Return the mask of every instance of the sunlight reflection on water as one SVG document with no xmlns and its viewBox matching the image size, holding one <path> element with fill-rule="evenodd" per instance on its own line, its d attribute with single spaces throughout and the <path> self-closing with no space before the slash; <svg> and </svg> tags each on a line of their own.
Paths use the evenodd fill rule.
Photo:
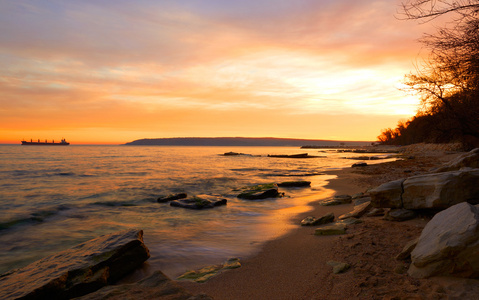
<svg viewBox="0 0 479 300">
<path fill-rule="evenodd" d="M 353 162 L 340 157 L 354 154 L 327 153 L 328 158 L 294 159 L 268 158 L 266 154 L 290 154 L 307 152 L 317 156 L 317 150 L 275 147 L 189 147 L 119 146 L 23 147 L 19 146 L 0 146 L 0 261 L 0 273 L 25 265 L 35 260 L 100 235 L 128 228 L 143 228 L 145 241 L 152 254 L 147 264 L 154 270 L 159 268 L 169 275 L 174 276 L 188 269 L 205 264 L 221 262 L 230 257 L 247 255 L 257 251 L 259 245 L 265 241 L 285 233 L 294 226 L 288 221 L 291 217 L 308 209 L 306 205 L 311 199 L 298 197 L 314 193 L 324 195 L 331 192 L 322 188 L 328 177 L 324 175 L 308 176 L 292 176 L 317 174 L 326 169 L 350 166 Z M 234 189 L 250 185 L 303 179 L 312 181 L 312 189 L 286 189 L 287 198 L 260 201 L 245 201 L 237 198 Z M 219 194 L 228 199 L 228 205 L 209 210 L 197 211 L 179 209 L 156 201 L 158 196 L 187 191 L 188 195 L 203 194 Z M 218 155 L 230 151 L 234 151 L 262 156 L 247 156 L 231 157 Z"/>
</svg>

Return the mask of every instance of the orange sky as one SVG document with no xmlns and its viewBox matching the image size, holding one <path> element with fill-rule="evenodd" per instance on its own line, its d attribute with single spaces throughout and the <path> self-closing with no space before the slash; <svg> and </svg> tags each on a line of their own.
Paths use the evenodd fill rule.
<svg viewBox="0 0 479 300">
<path fill-rule="evenodd" d="M 420 25 L 411 21 L 400 21 L 395 16 L 401 1 L 338 0 L 334 1 L 300 0 L 296 1 L 274 0 L 226 1 L 222 0 L 138 1 L 103 1 L 99 0 L 67 1 L 32 1 L 0 1 L 0 23 L 2 35 L 0 48 L 0 143 L 18 143 L 23 139 L 59 139 L 64 137 L 73 144 L 88 143 L 123 143 L 141 138 L 238 136 L 251 137 L 277 137 L 344 140 L 375 140 L 383 128 L 395 126 L 400 119 L 408 118 L 416 113 L 418 99 L 398 90 L 404 76 L 414 70 L 414 65 L 422 54 L 418 39 L 430 24 Z"/>
</svg>

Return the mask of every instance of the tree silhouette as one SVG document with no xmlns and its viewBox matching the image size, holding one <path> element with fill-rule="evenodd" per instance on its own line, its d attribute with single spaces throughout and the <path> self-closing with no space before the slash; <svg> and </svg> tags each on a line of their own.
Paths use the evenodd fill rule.
<svg viewBox="0 0 479 300">
<path fill-rule="evenodd" d="M 426 22 L 439 16 L 448 14 L 452 17 L 445 27 L 441 28 L 434 34 L 425 35 L 421 41 L 430 52 L 429 56 L 422 65 L 417 68 L 416 73 L 406 76 L 406 84 L 410 90 L 421 96 L 422 106 L 416 117 L 392 131 L 395 135 L 383 132 L 380 137 L 394 140 L 387 143 L 398 143 L 413 140 L 418 143 L 418 138 L 433 142 L 462 142 L 468 147 L 479 144 L 479 1 L 470 0 L 458 1 L 436 0 L 416 0 L 404 2 L 402 15 L 407 19 L 422 20 Z M 413 139 L 399 138 L 405 135 L 412 136 L 407 131 L 414 130 L 428 130 L 430 135 L 419 134 Z"/>
</svg>

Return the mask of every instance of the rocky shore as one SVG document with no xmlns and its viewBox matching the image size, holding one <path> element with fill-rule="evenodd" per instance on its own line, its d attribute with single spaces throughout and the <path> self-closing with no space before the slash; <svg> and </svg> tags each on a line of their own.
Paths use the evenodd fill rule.
<svg viewBox="0 0 479 300">
<path fill-rule="evenodd" d="M 360 216 L 360 223 L 346 226 L 346 230 L 338 235 L 317 235 L 316 231 L 319 226 L 301 226 L 287 235 L 266 244 L 261 252 L 254 257 L 243 260 L 241 268 L 226 272 L 202 284 L 181 281 L 182 286 L 195 293 L 205 293 L 216 299 L 479 299 L 479 282 L 472 266 L 477 266 L 476 261 L 458 260 L 465 257 L 477 257 L 476 241 L 478 220 L 474 206 L 464 202 L 452 207 L 453 213 L 447 219 L 460 219 L 457 214 L 468 218 L 464 223 L 466 227 L 475 222 L 465 236 L 466 244 L 453 249 L 438 250 L 430 245 L 437 242 L 434 237 L 443 235 L 448 225 L 441 221 L 442 215 L 434 219 L 437 210 L 416 210 L 414 218 L 400 222 L 389 220 L 383 216 L 393 209 L 385 208 L 383 213 Z M 291 221 L 299 225 L 302 221 L 314 221 L 309 216 L 321 217 L 332 213 L 336 216 L 342 216 L 354 210 L 354 203 L 332 206 L 319 205 L 335 195 L 366 193 L 369 197 L 369 191 L 388 182 L 433 173 L 441 167 L 457 160 L 463 153 L 457 152 L 449 145 L 442 146 L 418 145 L 403 149 L 404 160 L 329 172 L 339 177 L 330 181 L 327 187 L 333 190 L 333 194 L 311 199 L 312 211 L 297 217 Z M 439 270 L 427 275 L 415 273 L 415 269 L 423 267 L 432 262 L 435 266 L 440 265 Z M 419 244 L 417 251 L 412 251 L 423 231 L 430 232 Z M 433 229 L 427 229 L 427 223 L 443 226 L 439 233 Z M 460 224 L 445 235 L 456 237 L 455 230 L 462 231 Z M 442 214 L 450 214 L 450 210 L 442 210 Z M 469 249 L 461 252 L 456 248 Z M 449 272 L 456 268 L 458 272 Z M 477 201 L 478 194 L 473 194 Z M 440 255 L 441 251 L 448 253 Z"/>
<path fill-rule="evenodd" d="M 206 266 L 200 270 L 186 273 L 176 281 L 170 279 L 159 271 L 136 283 L 115 285 L 120 277 L 138 267 L 150 256 L 147 246 L 143 243 L 141 230 L 133 230 L 104 236 L 39 261 L 26 267 L 0 276 L 0 299 L 69 299 L 77 297 L 84 299 L 333 299 L 479 299 L 479 225 L 479 153 L 478 149 L 463 154 L 450 145 L 415 145 L 401 149 L 403 160 L 373 165 L 366 164 L 327 173 L 338 177 L 329 181 L 327 193 L 305 197 L 313 209 L 290 220 L 299 227 L 280 238 L 267 243 L 260 252 L 252 257 L 230 259 L 220 266 Z M 168 196 L 160 201 L 178 201 Z"/>
</svg>

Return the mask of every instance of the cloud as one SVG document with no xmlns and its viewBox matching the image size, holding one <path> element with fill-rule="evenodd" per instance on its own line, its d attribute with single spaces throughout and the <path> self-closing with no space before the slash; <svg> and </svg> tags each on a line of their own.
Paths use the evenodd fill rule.
<svg viewBox="0 0 479 300">
<path fill-rule="evenodd" d="M 309 120 L 311 115 L 388 115 L 393 117 L 412 113 L 416 104 L 395 88 L 403 76 L 410 69 L 418 51 L 415 42 L 422 29 L 413 24 L 394 19 L 397 1 L 315 1 L 311 0 L 213 1 L 100 1 L 87 0 L 83 1 L 5 1 L 0 4 L 0 26 L 2 33 L 0 44 L 0 93 L 0 127 L 12 129 L 19 127 L 45 128 L 59 126 L 46 120 L 58 117 L 66 127 L 113 128 L 171 128 L 170 120 L 183 120 L 183 124 L 172 127 L 213 129 L 208 120 L 221 120 L 226 133 L 249 123 L 267 127 L 273 117 L 301 122 L 300 115 Z M 264 125 L 256 119 L 260 114 Z M 286 134 L 283 129 L 277 135 Z"/>
</svg>

